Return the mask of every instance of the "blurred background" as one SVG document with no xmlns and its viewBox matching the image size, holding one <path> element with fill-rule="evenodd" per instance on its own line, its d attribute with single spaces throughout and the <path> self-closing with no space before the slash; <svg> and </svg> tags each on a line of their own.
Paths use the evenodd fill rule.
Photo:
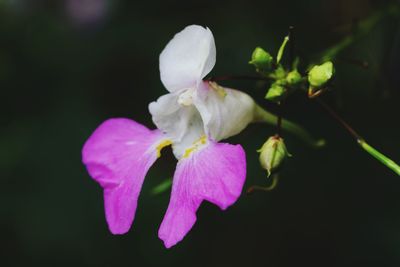
<svg viewBox="0 0 400 267">
<path fill-rule="evenodd" d="M 156 235 L 169 200 L 169 191 L 153 196 L 150 190 L 165 179 L 172 176 L 176 162 L 170 150 L 166 149 L 161 159 L 151 168 L 143 187 L 134 224 L 130 232 L 122 237 L 109 234 L 104 216 L 101 188 L 90 178 L 81 162 L 81 148 L 88 137 L 101 122 L 112 117 L 128 117 L 153 128 L 147 105 L 166 92 L 159 78 L 158 55 L 174 34 L 191 24 L 207 26 L 214 32 L 217 48 L 217 64 L 210 75 L 253 74 L 253 68 L 247 64 L 254 47 L 261 46 L 275 55 L 291 24 L 295 27 L 296 53 L 307 59 L 354 33 L 357 22 L 384 9 L 395 1 L 342 0 L 328 1 L 205 1 L 51 0 L 0 0 L 0 244 L 0 266 L 353 266 L 400 266 L 400 178 L 360 149 L 351 137 L 317 104 L 300 95 L 293 96 L 286 104 L 283 113 L 286 117 L 303 125 L 317 137 L 324 137 L 328 142 L 325 148 L 318 150 L 312 149 L 294 136 L 284 135 L 289 150 L 293 155 L 283 168 L 279 185 L 274 191 L 243 194 L 237 203 L 225 212 L 206 202 L 199 210 L 197 224 L 181 243 L 167 251 Z M 373 145 L 400 163 L 399 89 L 400 35 L 399 16 L 385 14 L 370 31 L 361 37 L 338 56 L 334 86 L 324 98 Z M 267 138 L 274 133 L 274 128 L 266 125 L 253 125 L 228 142 L 242 144 L 247 152 L 248 172 L 245 190 L 251 185 L 268 185 L 266 174 L 259 165 L 256 151 Z M 258 102 L 274 112 L 275 106 L 262 99 L 267 88 L 252 81 L 227 81 L 220 84 L 241 89 L 256 98 Z M 349 63 L 355 60 L 367 60 L 369 67 L 365 68 Z"/>
</svg>

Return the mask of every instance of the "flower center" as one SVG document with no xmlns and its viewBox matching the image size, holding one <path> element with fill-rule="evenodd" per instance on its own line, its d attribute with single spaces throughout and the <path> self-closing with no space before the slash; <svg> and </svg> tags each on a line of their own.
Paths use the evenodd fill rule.
<svg viewBox="0 0 400 267">
<path fill-rule="evenodd" d="M 189 88 L 179 95 L 178 99 L 178 103 L 183 106 L 189 106 L 193 104 L 193 96 L 194 92 L 195 92 L 193 88 Z"/>
<path fill-rule="evenodd" d="M 192 153 L 199 149 L 199 147 L 207 143 L 207 139 L 206 135 L 202 135 L 198 140 L 194 142 L 190 148 L 186 149 L 184 155 L 183 154 L 182 158 L 188 158 L 190 155 Z"/>
</svg>

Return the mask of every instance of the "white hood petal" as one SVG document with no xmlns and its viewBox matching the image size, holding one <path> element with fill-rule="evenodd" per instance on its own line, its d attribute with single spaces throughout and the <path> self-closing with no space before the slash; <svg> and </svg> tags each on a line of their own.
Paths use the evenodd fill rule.
<svg viewBox="0 0 400 267">
<path fill-rule="evenodd" d="M 214 67 L 216 59 L 216 51 L 214 39 L 211 31 L 210 30 L 197 25 L 191 25 L 175 35 L 171 41 L 167 45 L 162 52 L 159 59 L 161 80 L 168 91 L 172 92 L 189 88 L 195 88 L 212 69 Z"/>
<path fill-rule="evenodd" d="M 249 95 L 237 90 L 225 88 L 213 83 L 204 82 L 204 85 L 198 89 L 198 93 L 194 99 L 194 103 L 202 118 L 206 133 L 212 140 L 219 141 L 235 135 L 241 132 L 254 119 L 255 103 L 253 99 Z"/>
</svg>

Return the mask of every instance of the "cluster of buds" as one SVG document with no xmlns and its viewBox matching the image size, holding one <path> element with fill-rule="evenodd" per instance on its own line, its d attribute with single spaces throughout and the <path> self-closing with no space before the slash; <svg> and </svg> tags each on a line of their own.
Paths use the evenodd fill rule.
<svg viewBox="0 0 400 267">
<path fill-rule="evenodd" d="M 252 54 L 251 59 L 248 63 L 255 67 L 257 73 L 271 81 L 265 96 L 265 99 L 279 104 L 293 92 L 299 90 L 304 92 L 308 92 L 308 97 L 313 97 L 321 93 L 333 76 L 334 72 L 333 62 L 327 61 L 320 65 L 314 65 L 307 68 L 310 71 L 305 71 L 303 76 L 298 70 L 299 61 L 298 57 L 291 63 L 289 68 L 285 68 L 281 62 L 286 45 L 289 40 L 289 36 L 286 36 L 278 51 L 277 55 L 275 59 L 271 54 L 260 47 L 256 47 Z M 283 139 L 278 134 L 271 137 L 266 141 L 258 152 L 260 152 L 260 162 L 262 167 L 268 172 L 268 176 L 279 167 L 286 157 L 290 156 L 287 150 Z"/>
<path fill-rule="evenodd" d="M 298 58 L 293 62 L 289 69 L 285 69 L 283 65 L 279 62 L 281 61 L 286 44 L 289 39 L 286 36 L 281 46 L 275 59 L 266 51 L 260 47 L 256 47 L 252 54 L 251 59 L 249 63 L 253 65 L 258 73 L 262 76 L 271 80 L 271 83 L 264 98 L 273 102 L 279 102 L 283 100 L 292 92 L 296 90 L 308 90 L 308 95 L 312 96 L 317 92 L 327 85 L 328 82 L 332 79 L 334 72 L 334 67 L 331 61 L 324 62 L 323 64 L 319 65 L 310 66 L 308 72 L 303 76 L 298 70 L 299 61 Z"/>
</svg>

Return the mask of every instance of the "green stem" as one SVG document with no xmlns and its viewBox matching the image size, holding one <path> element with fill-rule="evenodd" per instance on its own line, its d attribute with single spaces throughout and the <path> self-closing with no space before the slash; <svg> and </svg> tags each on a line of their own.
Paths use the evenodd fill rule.
<svg viewBox="0 0 400 267">
<path fill-rule="evenodd" d="M 395 172 L 396 174 L 400 176 L 400 166 L 397 164 L 392 160 L 378 151 L 367 143 L 362 139 L 358 139 L 360 140 L 357 140 L 359 145 L 367 152 L 383 164 L 387 167 Z"/>
<path fill-rule="evenodd" d="M 338 122 L 356 139 L 358 143 L 365 151 L 371 155 L 376 159 L 392 170 L 397 174 L 400 175 L 400 166 L 395 163 L 395 162 L 378 151 L 367 143 L 366 142 L 349 124 L 345 121 L 328 105 L 321 99 L 317 98 L 314 99 Z"/>
<path fill-rule="evenodd" d="M 311 146 L 315 148 L 319 148 L 325 145 L 325 139 L 317 139 L 313 138 L 309 132 L 299 125 L 286 119 L 282 119 L 281 126 L 282 130 L 286 131 L 300 138 L 306 143 Z M 274 114 L 267 111 L 261 107 L 257 105 L 255 112 L 254 122 L 262 122 L 273 125 L 276 125 L 278 118 L 278 116 Z"/>
<path fill-rule="evenodd" d="M 279 181 L 279 174 L 275 174 L 272 176 L 272 180 L 270 185 L 266 186 L 264 186 L 254 185 L 247 189 L 247 194 L 251 194 L 255 191 L 264 191 L 266 192 L 274 190 L 277 186 Z"/>
</svg>

